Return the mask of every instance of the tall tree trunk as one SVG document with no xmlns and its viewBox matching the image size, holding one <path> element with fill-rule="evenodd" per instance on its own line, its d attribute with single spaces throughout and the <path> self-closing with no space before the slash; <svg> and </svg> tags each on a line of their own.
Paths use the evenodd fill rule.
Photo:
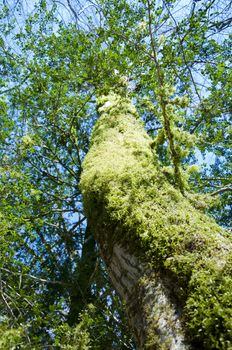
<svg viewBox="0 0 232 350">
<path fill-rule="evenodd" d="M 78 321 L 79 316 L 86 306 L 93 301 L 94 297 L 91 291 L 91 286 L 92 282 L 91 279 L 94 273 L 97 258 L 96 253 L 96 244 L 92 233 L 89 225 L 87 225 L 85 232 L 85 240 L 82 247 L 82 253 L 80 261 L 78 262 L 77 269 L 73 283 L 73 285 L 70 291 L 70 308 L 68 316 L 68 322 L 70 326 L 75 325 Z"/>
<path fill-rule="evenodd" d="M 231 307 L 232 303 L 231 280 L 232 261 L 230 251 L 231 241 L 214 221 L 194 207 L 194 199 L 184 195 L 170 184 L 158 160 L 151 147 L 151 140 L 144 130 L 134 108 L 128 99 L 112 93 L 99 99 L 99 111 L 101 115 L 93 131 L 90 150 L 84 162 L 81 185 L 86 213 L 106 264 L 114 286 L 126 303 L 129 323 L 136 339 L 139 349 L 231 349 L 232 343 Z"/>
</svg>

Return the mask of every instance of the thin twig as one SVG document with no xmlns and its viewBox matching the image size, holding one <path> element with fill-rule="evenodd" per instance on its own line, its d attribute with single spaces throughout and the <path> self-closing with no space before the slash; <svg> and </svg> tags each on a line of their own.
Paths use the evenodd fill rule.
<svg viewBox="0 0 232 350">
<path fill-rule="evenodd" d="M 69 287 L 72 285 L 59 281 L 53 280 L 49 280 L 37 277 L 33 275 L 25 273 L 22 274 L 21 272 L 15 272 L 5 268 L 0 268 L 1 271 L 4 271 L 11 274 L 16 275 L 21 275 L 26 276 L 37 281 L 44 283 L 52 284 L 56 284 Z"/>
</svg>

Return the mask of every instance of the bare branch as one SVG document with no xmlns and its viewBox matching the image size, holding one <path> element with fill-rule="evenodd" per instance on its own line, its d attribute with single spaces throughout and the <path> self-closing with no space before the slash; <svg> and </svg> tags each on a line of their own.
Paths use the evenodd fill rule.
<svg viewBox="0 0 232 350">
<path fill-rule="evenodd" d="M 26 276 L 37 281 L 44 283 L 52 284 L 56 284 L 64 286 L 66 286 L 70 287 L 71 285 L 61 281 L 51 280 L 49 280 L 37 277 L 33 275 L 25 273 L 11 271 L 11 270 L 4 268 L 0 268 L 1 271 L 4 271 L 11 274 L 16 275 L 22 276 Z"/>
<path fill-rule="evenodd" d="M 213 196 L 226 192 L 232 192 L 232 187 L 228 186 L 224 187 L 223 187 L 219 189 L 218 190 L 213 192 L 212 194 L 211 192 L 211 196 Z"/>
</svg>

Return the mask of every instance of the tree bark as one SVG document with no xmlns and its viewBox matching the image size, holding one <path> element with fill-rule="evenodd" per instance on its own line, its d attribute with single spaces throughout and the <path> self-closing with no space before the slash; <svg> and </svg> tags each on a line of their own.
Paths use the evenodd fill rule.
<svg viewBox="0 0 232 350">
<path fill-rule="evenodd" d="M 85 240 L 82 247 L 82 253 L 80 261 L 78 263 L 76 270 L 74 274 L 75 278 L 74 279 L 73 284 L 70 290 L 70 308 L 68 316 L 68 322 L 70 326 L 74 325 L 79 321 L 80 313 L 84 310 L 87 305 L 93 302 L 94 296 L 91 290 L 91 286 L 92 282 L 91 279 L 94 273 L 97 258 L 96 253 L 96 244 L 89 226 L 87 224 L 85 232 Z"/>
<path fill-rule="evenodd" d="M 151 140 L 144 130 L 135 110 L 128 99 L 113 93 L 99 99 L 99 107 L 100 117 L 93 131 L 90 150 L 84 162 L 81 184 L 86 214 L 99 246 L 114 287 L 125 301 L 128 315 L 128 319 L 139 349 L 232 349 L 231 335 L 232 331 L 230 306 L 232 302 L 231 285 L 231 241 L 214 221 L 193 206 L 194 200 L 189 196 L 185 196 L 169 182 L 151 147 Z"/>
</svg>

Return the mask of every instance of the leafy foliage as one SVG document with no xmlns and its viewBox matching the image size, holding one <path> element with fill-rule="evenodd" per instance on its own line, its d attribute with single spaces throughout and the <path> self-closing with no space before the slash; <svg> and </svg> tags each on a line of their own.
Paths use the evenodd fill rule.
<svg viewBox="0 0 232 350">
<path fill-rule="evenodd" d="M 0 84 L 1 91 L 0 108 L 0 208 L 1 300 L 2 327 L 15 335 L 15 344 L 21 335 L 25 346 L 38 348 L 53 345 L 57 340 L 55 330 L 63 327 L 79 327 L 81 316 L 89 303 L 94 304 L 95 310 L 102 310 L 97 321 L 91 326 L 87 324 L 84 336 L 100 348 L 134 348 L 125 321 L 122 305 L 109 283 L 103 263 L 85 220 L 79 185 L 83 159 L 88 150 L 91 131 L 98 117 L 96 106 L 96 96 L 107 92 L 112 88 L 121 84 L 120 79 L 129 83 L 129 95 L 133 100 L 146 127 L 153 140 L 152 146 L 169 181 L 183 192 L 218 192 L 220 196 L 210 211 L 220 224 L 229 227 L 231 218 L 229 161 L 230 157 L 231 71 L 229 64 L 230 58 L 231 36 L 226 35 L 232 25 L 227 14 L 232 4 L 228 2 L 207 1 L 203 3 L 192 1 L 189 7 L 179 1 L 127 1 L 69 2 L 66 10 L 64 2 L 34 1 L 28 9 L 23 0 L 15 2 L 11 0 L 1 5 L 0 69 L 1 73 Z M 201 170 L 197 172 L 194 163 L 201 163 Z M 207 160 L 198 162 L 197 155 Z M 211 155 L 213 162 L 207 161 Z"/>
</svg>

